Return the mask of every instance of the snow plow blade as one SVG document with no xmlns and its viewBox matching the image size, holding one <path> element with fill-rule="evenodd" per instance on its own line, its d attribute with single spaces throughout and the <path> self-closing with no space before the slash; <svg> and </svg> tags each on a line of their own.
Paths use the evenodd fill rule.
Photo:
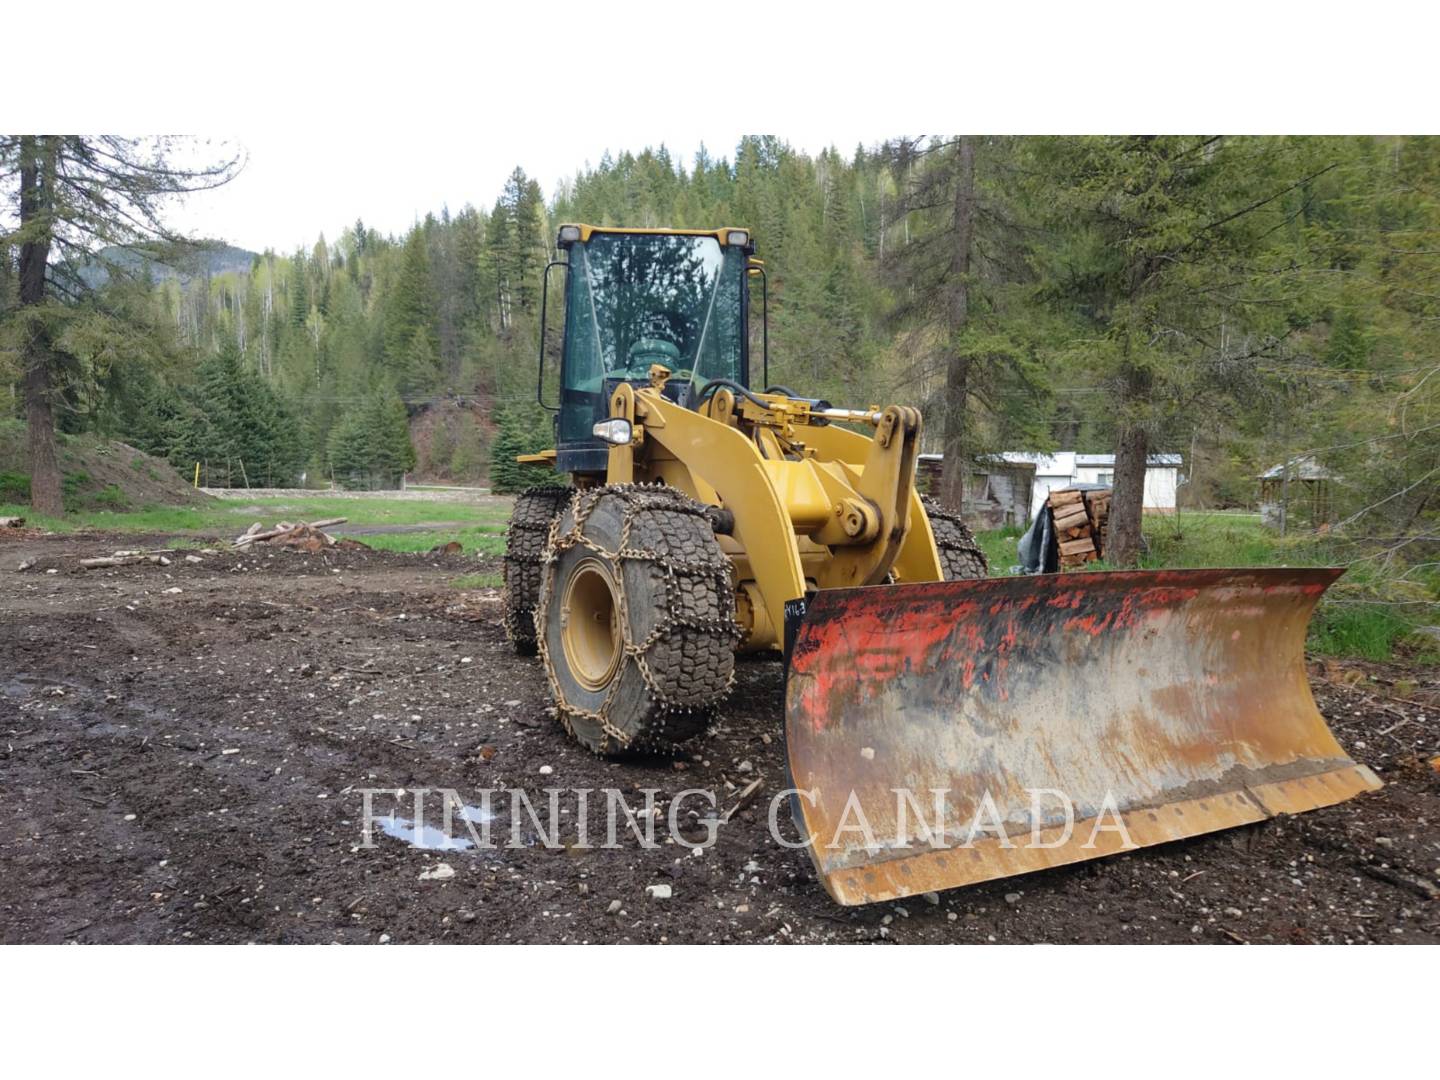
<svg viewBox="0 0 1440 1080">
<path fill-rule="evenodd" d="M 1026 873 L 1334 804 L 1382 785 L 1370 769 L 1350 759 L 1328 730 L 1308 688 L 1303 647 L 1311 611 L 1340 570 L 1267 568 L 1093 573 L 940 582 L 819 591 L 791 623 L 785 731 L 795 819 L 829 894 L 842 905 L 869 903 Z"/>
</svg>

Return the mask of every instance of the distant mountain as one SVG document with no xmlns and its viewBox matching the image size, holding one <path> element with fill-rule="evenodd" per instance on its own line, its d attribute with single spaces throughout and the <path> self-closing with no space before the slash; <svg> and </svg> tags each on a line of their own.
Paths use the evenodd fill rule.
<svg viewBox="0 0 1440 1080">
<path fill-rule="evenodd" d="M 89 287 L 98 287 L 108 279 L 110 264 L 141 274 L 146 267 L 157 282 L 175 278 L 185 282 L 211 275 L 237 271 L 248 272 L 257 256 L 254 252 L 226 244 L 215 242 L 196 245 L 177 252 L 162 262 L 131 249 L 108 246 L 81 269 L 80 275 Z"/>
</svg>

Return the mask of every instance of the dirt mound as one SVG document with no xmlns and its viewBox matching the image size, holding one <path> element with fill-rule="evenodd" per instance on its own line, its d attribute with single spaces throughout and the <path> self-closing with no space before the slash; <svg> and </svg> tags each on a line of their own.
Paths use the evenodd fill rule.
<svg viewBox="0 0 1440 1080">
<path fill-rule="evenodd" d="M 211 501 L 210 496 L 198 491 L 164 459 L 151 456 L 125 443 L 87 434 L 58 436 L 58 451 L 63 478 L 66 509 L 72 511 L 103 509 L 124 510 L 152 506 L 199 505 Z M 0 504 L 29 502 L 30 471 L 24 425 L 15 421 L 0 422 Z"/>
</svg>

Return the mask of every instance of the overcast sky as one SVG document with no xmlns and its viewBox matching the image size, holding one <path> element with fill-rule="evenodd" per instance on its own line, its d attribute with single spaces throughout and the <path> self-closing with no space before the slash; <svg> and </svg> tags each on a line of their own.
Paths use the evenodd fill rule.
<svg viewBox="0 0 1440 1080">
<path fill-rule="evenodd" d="M 193 195 L 177 206 L 169 219 L 176 227 L 200 237 L 217 238 L 257 252 L 270 247 L 282 253 L 313 244 L 321 231 L 330 240 L 358 218 L 385 233 L 401 233 L 418 219 L 445 206 L 456 212 L 468 202 L 488 211 L 517 163 L 540 182 L 548 202 L 561 178 L 570 177 L 587 163 L 597 164 L 607 149 L 614 153 L 663 144 L 688 167 L 702 141 L 713 156 L 731 158 L 742 131 L 670 131 L 635 125 L 578 137 L 574 133 L 514 132 L 500 137 L 477 130 L 473 138 L 420 137 L 409 147 L 399 140 L 345 132 L 318 134 L 287 132 L 236 137 L 249 156 L 241 176 L 223 188 Z M 815 152 L 833 143 L 848 155 L 860 141 L 868 145 L 894 133 L 870 132 L 839 126 L 781 136 L 798 149 Z"/>
<path fill-rule="evenodd" d="M 1022 5 L 935 4 L 933 0 L 887 0 L 882 6 L 731 0 L 721 9 L 656 0 L 548 0 L 545 5 L 488 5 L 427 0 L 336 15 L 332 5 L 249 0 L 242 15 L 181 0 L 151 0 L 140 18 L 132 5 L 71 0 L 64 29 L 64 78 L 55 77 L 53 49 L 13 50 L 6 60 L 8 85 L 45 88 L 6 99 L 9 131 L 230 132 L 250 152 L 247 168 L 234 183 L 174 208 L 169 221 L 189 233 L 282 252 L 336 235 L 357 218 L 392 234 L 441 206 L 490 208 L 510 170 L 521 164 L 551 198 L 558 180 L 611 152 L 663 144 L 687 164 L 699 143 L 728 158 L 743 132 L 771 132 L 810 154 L 833 144 L 844 153 L 897 134 L 1134 131 L 1419 131 L 1434 127 L 1432 41 L 1412 0 L 1370 0 L 1361 19 L 1340 3 L 1337 18 L 1296 19 L 1288 5 L 1213 0 L 1201 9 L 1142 0 L 1109 0 L 1100 7 L 1056 0 Z M 54 5 L 18 4 L 5 29 L 16 40 L 52 40 Z M 1235 34 L 1262 46 L 1263 64 L 1236 61 Z"/>
</svg>

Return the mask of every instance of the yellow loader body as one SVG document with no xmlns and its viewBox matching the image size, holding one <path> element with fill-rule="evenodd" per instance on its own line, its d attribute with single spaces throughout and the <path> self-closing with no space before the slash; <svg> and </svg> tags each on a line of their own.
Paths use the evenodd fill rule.
<svg viewBox="0 0 1440 1080">
<path fill-rule="evenodd" d="M 593 411 L 571 424 L 561 404 L 560 428 L 605 442 L 559 441 L 557 467 L 572 474 L 573 491 L 528 493 L 517 506 L 507 557 L 507 627 L 518 649 L 540 652 L 560 718 L 579 741 L 603 755 L 697 736 L 731 689 L 735 649 L 781 651 L 787 664 L 785 734 L 794 820 L 828 892 L 841 904 L 867 903 L 1023 873 L 1333 804 L 1380 785 L 1372 772 L 1348 757 L 1329 732 L 1308 689 L 1302 648 L 1311 611 L 1339 570 L 1241 569 L 1112 572 L 1014 578 L 986 578 L 983 556 L 958 519 L 923 501 L 914 484 L 922 417 L 907 405 L 842 410 L 777 387 L 758 393 L 744 384 L 742 361 L 730 376 L 699 375 L 724 276 L 746 274 L 735 245 L 751 252 L 746 230 L 703 232 L 597 230 L 563 225 L 560 246 L 571 245 L 562 392 Z M 708 300 L 696 280 L 716 282 Z M 689 323 L 670 309 L 690 305 Z"/>
</svg>

